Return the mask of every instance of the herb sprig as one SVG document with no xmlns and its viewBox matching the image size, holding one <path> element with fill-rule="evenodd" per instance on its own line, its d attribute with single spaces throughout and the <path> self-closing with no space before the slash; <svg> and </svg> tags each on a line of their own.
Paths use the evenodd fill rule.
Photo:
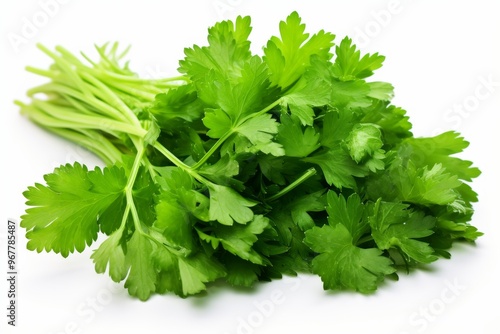
<svg viewBox="0 0 500 334">
<path fill-rule="evenodd" d="M 222 279 L 232 285 L 250 287 L 256 282 L 304 272 L 319 274 L 326 289 L 347 289 L 371 293 L 388 276 L 394 276 L 400 268 L 406 269 L 451 256 L 448 251 L 454 240 L 475 241 L 481 234 L 470 222 L 477 196 L 468 183 L 481 173 L 469 162 L 455 156 L 469 145 L 458 133 L 451 131 L 429 138 L 414 138 L 406 111 L 391 104 L 393 85 L 368 79 L 386 59 L 377 53 L 363 55 L 348 37 L 334 45 L 335 35 L 322 31 L 310 36 L 296 11 L 280 23 L 280 36 L 272 36 L 259 56 L 250 52 L 251 17 L 219 22 L 208 30 L 208 45 L 188 47 L 179 65 L 179 76 L 165 79 L 142 79 L 130 70 L 117 43 L 96 47 L 100 58 L 78 57 L 60 46 L 52 50 L 39 46 L 54 62 L 49 69 L 26 68 L 50 81 L 28 90 L 29 104 L 17 101 L 22 113 L 41 126 L 92 151 L 107 165 L 90 170 L 79 162 L 63 165 L 44 176 L 45 184 L 36 183 L 24 192 L 28 207 L 20 225 L 27 230 L 28 250 L 57 252 L 64 256 L 92 245 L 100 233 L 108 236 L 91 255 L 98 273 L 107 272 L 115 282 L 124 281 L 130 295 L 146 300 L 154 293 L 172 292 L 183 297 L 204 291 L 209 283 Z"/>
</svg>

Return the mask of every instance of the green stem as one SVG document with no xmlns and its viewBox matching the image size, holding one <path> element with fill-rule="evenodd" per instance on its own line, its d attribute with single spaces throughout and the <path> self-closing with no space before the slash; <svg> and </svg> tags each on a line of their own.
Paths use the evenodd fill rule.
<svg viewBox="0 0 500 334">
<path fill-rule="evenodd" d="M 130 211 L 130 206 L 127 204 L 124 211 L 122 218 L 122 220 L 120 226 L 116 232 L 112 232 L 114 233 L 118 233 L 122 234 L 125 229 L 128 218 Z"/>
<path fill-rule="evenodd" d="M 95 48 L 98 52 L 100 56 L 100 62 L 107 64 L 111 68 L 113 72 L 121 73 L 125 73 L 129 72 L 127 68 L 123 68 L 119 66 L 118 61 L 124 57 L 129 51 L 131 46 L 129 45 L 121 54 L 116 57 L 116 53 L 118 46 L 118 42 L 114 42 L 108 55 L 106 54 L 108 43 L 107 43 L 102 46 L 96 46 Z"/>
<path fill-rule="evenodd" d="M 155 148 L 174 164 L 176 166 L 180 168 L 184 171 L 190 175 L 195 179 L 201 183 L 207 186 L 209 186 L 214 183 L 209 181 L 196 172 L 193 168 L 187 165 L 180 160 L 172 153 L 157 141 L 153 146 Z"/>
<path fill-rule="evenodd" d="M 89 97 L 85 96 L 80 92 L 68 86 L 67 86 L 53 82 L 51 83 L 45 84 L 29 89 L 27 93 L 28 96 L 31 97 L 38 93 L 43 93 L 49 96 L 51 92 L 56 93 L 64 97 L 69 96 L 81 101 L 84 101 L 91 106 L 96 110 L 96 114 L 104 115 L 110 118 L 123 121 L 128 121 L 128 119 L 118 110 L 114 108 L 109 104 L 93 96 L 93 95 Z"/>
<path fill-rule="evenodd" d="M 134 224 L 135 231 L 143 235 L 159 245 L 167 246 L 160 241 L 149 233 L 145 231 L 141 223 L 139 215 L 134 201 L 133 194 L 133 187 L 135 183 L 139 169 L 141 164 L 145 163 L 152 167 L 144 156 L 145 151 L 144 146 L 141 146 L 137 153 L 124 190 L 127 203 L 122 218 L 121 224 L 118 230 L 118 233 L 123 233 L 130 213 Z M 145 144 L 142 141 L 141 144 Z"/>
<path fill-rule="evenodd" d="M 143 160 L 145 164 L 146 164 L 147 168 L 152 180 L 156 180 L 155 179 L 158 174 L 153 165 L 152 165 L 146 155 L 145 157 L 144 155 Z"/>
<path fill-rule="evenodd" d="M 111 79 L 114 83 L 118 82 L 126 84 L 136 84 L 141 87 L 148 86 L 152 89 L 157 88 L 158 92 L 165 88 L 170 88 L 178 86 L 182 84 L 174 84 L 175 82 L 182 81 L 185 83 L 189 83 L 190 79 L 185 76 L 179 76 L 167 78 L 149 79 L 141 78 L 129 75 L 118 74 L 104 69 L 99 69 L 88 67 L 83 64 L 79 65 L 86 70 L 102 80 Z M 25 70 L 29 72 L 55 80 L 60 80 L 62 82 L 66 81 L 61 79 L 62 72 L 55 72 L 52 70 L 41 69 L 26 65 Z M 93 63 L 95 66 L 99 66 L 97 64 Z"/>
<path fill-rule="evenodd" d="M 247 120 L 258 116 L 264 114 L 269 111 L 282 102 L 282 98 L 279 98 L 274 102 L 256 113 L 253 113 L 245 117 L 240 121 L 238 122 L 238 126 L 236 126 L 236 128 L 240 125 L 247 121 Z"/>
<path fill-rule="evenodd" d="M 51 74 L 46 71 L 27 66 L 27 70 L 37 74 L 46 76 L 54 80 L 54 83 L 43 85 L 29 91 L 29 95 L 39 92 L 47 93 L 43 90 L 52 90 L 59 93 L 65 93 L 78 99 L 83 101 L 87 101 L 96 107 L 97 110 L 109 112 L 114 118 L 124 120 L 137 124 L 139 123 L 135 115 L 122 100 L 117 97 L 109 87 L 109 85 L 103 83 L 96 75 L 95 70 L 86 66 L 67 51 L 63 55 L 71 61 L 69 64 L 68 60 L 58 56 L 43 47 L 40 47 L 44 52 L 53 58 L 62 71 L 64 76 Z M 73 91 L 64 83 L 73 82 L 78 89 Z M 148 94 L 146 98 L 154 99 L 154 95 Z M 107 101 L 107 106 L 103 106 L 102 100 Z M 62 82 L 57 85 L 57 81 Z"/>
<path fill-rule="evenodd" d="M 104 161 L 106 165 L 111 165 L 121 161 L 122 153 L 107 139 L 95 131 L 84 131 L 86 130 L 77 131 L 59 128 L 45 127 L 48 130 L 81 146 L 84 147 L 95 154 Z"/>
<path fill-rule="evenodd" d="M 97 75 L 101 75 L 113 80 L 125 83 L 135 83 L 140 85 L 144 85 L 161 86 L 168 83 L 178 81 L 190 82 L 188 78 L 184 76 L 180 76 L 168 78 L 152 79 L 147 79 L 131 76 L 124 75 L 108 71 L 100 71 L 90 68 L 93 73 Z"/>
<path fill-rule="evenodd" d="M 362 243 L 368 242 L 373 240 L 373 238 L 371 234 L 369 234 L 365 236 L 364 237 L 359 239 L 356 244 L 359 245 L 364 244 Z"/>
<path fill-rule="evenodd" d="M 190 172 L 191 168 L 179 159 L 172 153 L 160 143 L 156 141 L 153 146 L 156 149 L 162 154 L 176 166 L 186 171 Z"/>
<path fill-rule="evenodd" d="M 60 105 L 66 104 L 69 107 L 73 107 L 83 114 L 91 115 L 94 114 L 99 114 L 93 110 L 94 108 L 84 102 L 72 97 L 68 95 L 63 95 L 65 96 L 61 96 L 56 100 L 51 100 L 51 102 L 55 102 L 53 103 L 59 102 Z"/>
<path fill-rule="evenodd" d="M 99 97 L 103 100 L 109 105 L 113 106 L 129 121 L 136 126 L 140 124 L 137 118 L 133 112 L 122 100 L 118 98 L 108 86 L 97 79 L 91 75 L 84 72 L 80 75 L 91 83 L 89 90 L 93 92 L 95 96 Z"/>
<path fill-rule="evenodd" d="M 64 58 L 57 55 L 42 45 L 37 43 L 37 47 L 46 54 L 53 59 L 55 63 L 60 69 L 62 71 L 68 75 L 68 76 L 79 89 L 85 97 L 89 98 L 93 95 L 86 89 L 86 86 L 82 79 L 76 73 L 69 62 Z"/>
<path fill-rule="evenodd" d="M 130 172 L 128 180 L 124 190 L 125 192 L 127 203 L 127 208 L 129 208 L 134 224 L 135 229 L 140 232 L 144 233 L 141 225 L 139 216 L 134 202 L 133 195 L 133 187 L 142 161 L 142 157 L 144 153 L 144 147 L 139 148 Z"/>
<path fill-rule="evenodd" d="M 147 131 L 140 127 L 110 119 L 106 119 L 98 116 L 83 115 L 75 112 L 72 108 L 61 107 L 41 100 L 33 100 L 31 107 L 20 102 L 16 101 L 15 103 L 20 106 L 28 116 L 39 123 L 54 127 L 80 129 L 96 129 L 114 135 L 115 131 L 137 136 L 144 137 Z"/>
<path fill-rule="evenodd" d="M 231 130 L 226 133 L 220 138 L 217 141 L 203 156 L 198 162 L 191 167 L 194 171 L 195 170 L 201 167 L 215 152 L 233 133 L 233 129 Z"/>
<path fill-rule="evenodd" d="M 237 125 L 232 128 L 228 131 L 220 138 L 217 141 L 204 155 L 197 163 L 192 166 L 192 169 L 195 170 L 201 167 L 215 152 L 233 133 L 237 132 L 238 127 L 248 120 L 252 118 L 256 117 L 269 111 L 279 104 L 281 103 L 282 99 L 280 98 L 274 102 L 256 113 L 251 114 L 238 121 Z"/>
<path fill-rule="evenodd" d="M 49 78 L 54 80 L 55 81 L 59 79 L 61 74 L 52 70 L 46 70 L 37 68 L 30 66 L 26 66 L 25 69 L 28 72 Z"/>
<path fill-rule="evenodd" d="M 140 98 L 147 101 L 154 101 L 155 97 L 158 93 L 164 92 L 165 91 L 159 89 L 155 92 L 147 92 L 145 88 L 147 87 L 136 88 L 129 84 L 123 84 L 116 82 L 110 81 L 105 83 L 107 84 L 105 85 L 111 86 L 114 88 L 126 93 L 129 95 Z"/>
<path fill-rule="evenodd" d="M 285 195 L 298 186 L 317 173 L 317 172 L 315 168 L 309 168 L 306 172 L 302 174 L 299 178 L 274 195 L 266 199 L 266 201 L 272 201 L 276 200 Z"/>
</svg>

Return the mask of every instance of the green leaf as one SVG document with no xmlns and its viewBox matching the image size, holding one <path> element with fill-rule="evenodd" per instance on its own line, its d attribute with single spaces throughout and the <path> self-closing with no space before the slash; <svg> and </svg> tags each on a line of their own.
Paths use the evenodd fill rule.
<svg viewBox="0 0 500 334">
<path fill-rule="evenodd" d="M 234 24 L 232 21 L 225 21 L 219 22 L 208 30 L 209 35 L 208 37 L 209 47 L 203 47 L 195 46 L 184 50 L 186 56 L 180 63 L 179 72 L 188 74 L 197 84 L 206 80 L 207 74 L 211 71 L 216 71 L 223 74 L 230 79 L 239 76 L 241 68 L 241 62 L 251 58 L 250 47 L 250 43 L 248 37 L 251 31 L 250 21 L 250 17 L 244 17 L 238 16 Z"/>
<path fill-rule="evenodd" d="M 164 196 L 167 198 L 173 198 L 166 201 L 176 201 L 182 208 L 195 217 L 203 221 L 209 221 L 209 199 L 201 193 L 195 190 L 195 184 L 193 178 L 185 171 L 177 167 L 162 167 L 157 169 L 160 175 L 155 181 L 160 185 L 162 191 L 159 199 Z"/>
<path fill-rule="evenodd" d="M 412 126 L 404 109 L 390 105 L 386 102 L 379 101 L 375 101 L 371 106 L 362 110 L 364 114 L 360 122 L 377 124 L 383 134 L 384 142 L 388 145 L 393 145 L 399 143 L 404 139 L 412 136 L 411 130 Z"/>
<path fill-rule="evenodd" d="M 434 254 L 434 250 L 424 241 L 414 240 L 430 236 L 433 232 L 433 228 L 435 224 L 435 218 L 425 215 L 419 211 L 410 212 L 407 204 L 388 202 L 383 202 L 379 200 L 374 204 L 373 213 L 368 217 L 372 231 L 372 235 L 379 248 L 383 250 L 387 250 L 393 248 L 397 248 L 413 260 L 423 263 L 429 263 L 438 259 Z"/>
<path fill-rule="evenodd" d="M 369 82 L 368 84 L 370 88 L 370 92 L 368 94 L 369 97 L 379 100 L 384 101 L 390 101 L 394 96 L 394 88 L 390 83 L 382 82 Z"/>
<path fill-rule="evenodd" d="M 212 282 L 218 278 L 225 276 L 225 269 L 214 259 L 212 259 L 203 253 L 199 253 L 186 257 L 180 257 L 173 254 L 161 246 L 151 255 L 155 262 L 158 273 L 157 292 L 162 293 L 170 291 L 182 297 L 196 294 L 202 291 L 206 290 L 206 283 Z"/>
<path fill-rule="evenodd" d="M 316 164 L 321 167 L 327 183 L 340 189 L 344 187 L 353 189 L 357 186 L 354 177 L 361 177 L 365 175 L 365 171 L 352 160 L 348 153 L 339 147 L 335 149 L 330 149 L 325 151 L 303 159 L 304 161 Z"/>
<path fill-rule="evenodd" d="M 151 254 L 157 273 L 156 291 L 161 294 L 168 292 L 173 292 L 178 295 L 183 296 L 187 295 L 183 291 L 187 290 L 193 293 L 197 293 L 205 289 L 203 283 L 200 289 L 198 284 L 195 288 L 183 289 L 183 282 L 180 276 L 178 263 L 179 261 L 179 257 L 173 254 L 167 249 L 163 247 L 157 247 Z"/>
<path fill-rule="evenodd" d="M 75 250 L 81 252 L 96 239 L 99 228 L 100 215 L 113 205 L 120 202 L 126 182 L 126 178 L 123 169 L 116 167 L 105 168 L 101 170 L 98 166 L 94 171 L 88 171 L 86 167 L 76 162 L 73 166 L 69 164 L 56 168 L 53 173 L 44 176 L 47 186 L 36 184 L 23 193 L 27 200 L 26 204 L 30 206 L 22 217 L 21 226 L 27 230 L 26 237 L 29 239 L 27 249 L 40 251 L 53 251 L 66 257 Z M 105 214 L 106 223 L 115 226 L 121 222 L 123 212 L 109 212 Z"/>
<path fill-rule="evenodd" d="M 240 75 L 233 82 L 228 80 L 221 81 L 217 91 L 217 105 L 228 114 L 234 125 L 243 117 L 258 111 L 268 104 L 269 100 L 268 94 L 270 93 L 268 90 L 269 85 L 267 68 L 259 56 L 254 56 L 244 63 L 243 63 Z"/>
<path fill-rule="evenodd" d="M 371 76 L 375 70 L 381 67 L 385 57 L 376 53 L 372 55 L 366 54 L 361 59 L 359 50 L 356 50 L 356 46 L 352 44 L 352 40 L 346 36 L 336 48 L 336 56 L 333 68 L 333 72 L 337 78 L 343 81 L 347 81 L 357 79 L 362 79 Z"/>
<path fill-rule="evenodd" d="M 194 184 L 193 178 L 185 171 L 180 168 L 171 166 L 164 167 L 157 167 L 156 170 L 159 174 L 155 181 L 158 183 L 163 190 L 168 191 L 175 194 L 177 190 L 181 189 L 186 190 L 190 190 L 193 188 Z"/>
<path fill-rule="evenodd" d="M 206 111 L 205 116 L 203 120 L 204 125 L 209 129 L 207 135 L 212 138 L 221 138 L 227 133 L 231 131 L 233 126 L 233 122 L 227 113 L 220 109 L 214 109 Z"/>
<path fill-rule="evenodd" d="M 287 17 L 286 21 L 281 21 L 279 26 L 281 39 L 275 36 L 271 37 L 264 49 L 264 60 L 269 68 L 270 74 L 270 80 L 273 85 L 281 87 L 284 90 L 293 84 L 303 74 L 310 63 L 310 59 L 312 55 L 316 55 L 321 59 L 327 60 L 331 58 L 329 51 L 333 43 L 335 36 L 322 30 L 313 35 L 309 39 L 309 34 L 305 32 L 305 25 L 301 23 L 301 20 L 297 12 L 293 12 Z"/>
<path fill-rule="evenodd" d="M 321 145 L 332 149 L 338 147 L 341 143 L 345 141 L 350 133 L 355 123 L 355 115 L 351 111 L 337 110 L 330 110 L 324 115 L 323 120 L 321 136 Z"/>
<path fill-rule="evenodd" d="M 484 234 L 475 227 L 466 222 L 461 222 L 458 218 L 454 221 L 448 220 L 448 218 L 453 218 L 444 215 L 437 218 L 436 226 L 437 230 L 436 234 L 441 238 L 445 240 L 449 238 L 451 247 L 451 241 L 458 239 L 464 239 L 470 241 L 475 241 L 476 239 Z M 436 239 L 434 234 L 431 242 L 435 243 Z"/>
<path fill-rule="evenodd" d="M 228 186 L 237 184 L 241 187 L 240 183 L 231 177 L 238 175 L 240 170 L 238 162 L 232 157 L 226 154 L 221 158 L 216 163 L 212 164 L 205 163 L 199 170 L 199 174 L 218 184 Z"/>
<path fill-rule="evenodd" d="M 312 126 L 316 115 L 313 107 L 320 107 L 329 104 L 331 99 L 332 89 L 330 77 L 328 75 L 328 66 L 326 61 L 320 59 L 316 56 L 312 56 L 310 65 L 302 76 L 281 98 L 281 106 L 290 108 L 290 113 L 300 119 L 302 125 L 308 125 Z M 321 72 L 326 71 L 326 73 Z"/>
<path fill-rule="evenodd" d="M 408 138 L 402 143 L 398 150 L 401 156 L 414 162 L 417 167 L 431 166 L 436 164 L 440 164 L 450 173 L 456 175 L 460 179 L 467 181 L 471 181 L 480 175 L 480 171 L 477 167 L 472 167 L 472 162 L 451 156 L 461 152 L 470 144 L 456 132 L 450 131 L 433 137 L 425 138 Z"/>
<path fill-rule="evenodd" d="M 296 157 L 306 157 L 320 147 L 319 141 L 320 137 L 319 133 L 311 126 L 307 126 L 303 129 L 298 118 L 293 116 L 289 116 L 285 114 L 281 114 L 279 129 L 277 140 L 283 147 L 287 156 Z"/>
<path fill-rule="evenodd" d="M 154 211 L 155 201 L 155 196 L 157 192 L 158 187 L 152 179 L 150 174 L 144 167 L 140 167 L 137 174 L 133 188 L 132 194 L 134 203 L 140 210 L 138 210 L 138 216 L 140 221 L 147 226 L 151 226 L 154 222 L 156 218 L 155 209 Z"/>
<path fill-rule="evenodd" d="M 184 258 L 179 258 L 178 263 L 180 281 L 182 282 L 182 295 L 185 296 L 197 293 L 206 289 L 206 283 L 215 281 L 218 278 L 225 276 L 224 268 L 218 263 L 208 257 L 204 253 L 200 253 L 195 256 Z"/>
<path fill-rule="evenodd" d="M 269 257 L 272 267 L 281 274 L 292 275 L 297 275 L 298 272 L 310 272 L 310 261 L 312 253 L 310 248 L 304 242 L 304 233 L 293 219 L 290 208 L 293 207 L 293 200 L 287 205 L 273 210 L 270 220 L 271 226 L 277 233 L 276 240 L 288 249 L 285 253 L 272 256 Z"/>
<path fill-rule="evenodd" d="M 312 271 L 320 276 L 323 282 L 325 289 L 338 290 L 349 289 L 365 293 L 370 293 L 376 290 L 379 283 L 383 280 L 386 275 L 392 274 L 395 270 L 392 266 L 391 260 L 382 255 L 382 251 L 376 248 L 363 249 L 354 245 L 352 236 L 343 224 L 338 224 L 334 227 L 327 225 L 320 228 L 315 227 L 307 231 L 304 241 L 314 252 L 321 253 L 312 260 Z"/>
<path fill-rule="evenodd" d="M 91 191 L 96 192 L 105 193 L 111 191 L 115 192 L 117 195 L 115 200 L 99 214 L 98 221 L 101 232 L 109 235 L 119 228 L 122 221 L 122 217 L 125 210 L 126 200 L 123 190 L 127 182 L 127 178 L 125 174 L 125 170 L 116 166 L 104 168 L 102 174 L 99 167 L 95 169 L 95 173 L 91 171 L 87 174 L 93 185 Z M 105 203 L 99 203 L 100 205 Z"/>
<path fill-rule="evenodd" d="M 303 231 L 305 231 L 315 226 L 314 220 L 308 212 L 320 212 L 325 210 L 325 200 L 324 191 L 323 190 L 316 192 L 302 196 L 296 198 L 289 203 L 288 203 L 286 207 L 289 208 L 293 222 Z"/>
<path fill-rule="evenodd" d="M 269 225 L 269 220 L 261 215 L 255 215 L 252 221 L 245 225 L 226 226 L 220 225 L 213 226 L 209 231 L 198 231 L 200 237 L 206 241 L 211 243 L 214 248 L 217 248 L 220 243 L 223 248 L 232 254 L 256 264 L 264 264 L 264 258 L 251 247 L 258 241 L 258 237 Z"/>
<path fill-rule="evenodd" d="M 339 109 L 360 108 L 366 108 L 372 106 L 373 100 L 368 96 L 370 92 L 370 87 L 367 83 L 362 80 L 348 81 L 344 81 L 332 80 L 331 84 L 332 88 L 331 101 L 331 105 Z"/>
<path fill-rule="evenodd" d="M 276 156 L 281 156 L 285 154 L 285 152 L 281 144 L 273 141 L 274 136 L 278 131 L 278 124 L 275 119 L 272 118 L 270 114 L 263 114 L 256 116 L 249 119 L 237 127 L 235 131 L 243 135 L 259 150 L 264 153 Z"/>
<path fill-rule="evenodd" d="M 450 204 L 457 199 L 457 192 L 453 189 L 458 187 L 462 184 L 456 175 L 451 175 L 445 170 L 441 164 L 435 164 L 430 170 L 426 167 L 418 169 L 414 167 L 412 163 L 409 163 L 406 169 L 407 178 L 403 176 L 403 169 L 399 168 L 397 174 L 401 176 L 397 182 L 396 186 L 399 190 L 401 195 L 401 199 L 410 202 L 424 204 L 440 204 L 438 205 Z"/>
<path fill-rule="evenodd" d="M 256 205 L 256 202 L 246 199 L 233 189 L 228 187 L 214 184 L 211 183 L 208 187 L 210 194 L 210 207 L 209 212 L 210 220 L 215 220 L 224 225 L 233 225 L 234 221 L 241 224 L 245 224 L 253 219 L 254 215 L 250 207 Z"/>
<path fill-rule="evenodd" d="M 188 84 L 177 87 L 179 88 L 170 89 L 165 93 L 156 94 L 154 104 L 148 109 L 151 114 L 153 114 L 161 129 L 171 131 L 184 124 L 201 118 L 203 114 L 203 105 L 199 99 L 193 85 L 192 84 Z"/>
<path fill-rule="evenodd" d="M 268 154 L 279 156 L 284 154 L 282 147 L 273 141 L 273 137 L 278 131 L 278 126 L 275 120 L 268 114 L 255 114 L 268 105 L 269 100 L 272 96 L 268 90 L 269 83 L 267 80 L 267 69 L 259 57 L 253 57 L 243 65 L 240 77 L 236 78 L 236 82 L 225 80 L 214 82 L 218 85 L 216 93 L 215 104 L 216 109 L 207 111 L 203 120 L 204 125 L 210 130 L 206 134 L 213 138 L 221 138 L 233 133 L 238 133 L 247 138 L 256 149 Z"/>
<path fill-rule="evenodd" d="M 261 88 L 255 81 L 253 86 L 250 81 L 258 75 L 264 80 L 268 77 L 263 74 L 266 70 L 264 66 L 259 66 L 260 59 L 251 56 L 248 38 L 251 30 L 250 23 L 250 17 L 243 17 L 239 16 L 234 23 L 230 21 L 219 22 L 209 29 L 209 34 L 208 38 L 209 46 L 205 47 L 194 46 L 185 50 L 186 57 L 180 61 L 179 71 L 188 75 L 195 85 L 199 99 L 212 108 L 221 107 L 236 122 L 234 115 L 242 112 L 241 108 L 246 106 L 259 107 L 251 104 L 252 98 L 255 103 L 257 97 L 253 92 L 260 92 Z M 250 90 L 247 95 L 246 89 Z"/>
<path fill-rule="evenodd" d="M 126 257 L 122 243 L 122 231 L 116 231 L 107 238 L 91 256 L 95 265 L 95 269 L 97 273 L 104 273 L 108 267 L 110 277 L 116 282 L 120 282 L 126 278 L 129 270 L 129 265 L 127 262 Z"/>
<path fill-rule="evenodd" d="M 234 286 L 249 287 L 253 286 L 255 282 L 257 282 L 259 278 L 258 276 L 261 271 L 261 266 L 251 263 L 233 255 L 229 254 L 224 254 L 223 260 L 222 260 L 227 270 L 227 274 L 225 278 L 228 283 Z"/>
<path fill-rule="evenodd" d="M 287 166 L 285 166 L 285 159 L 282 157 L 276 157 L 269 155 L 263 155 L 258 157 L 259 168 L 263 176 L 274 183 L 278 185 L 285 185 L 286 183 L 285 176 L 281 173 L 286 170 L 287 170 Z"/>
<path fill-rule="evenodd" d="M 144 301 L 147 300 L 156 289 L 155 282 L 156 284 L 157 274 L 152 259 L 151 254 L 154 249 L 150 239 L 140 232 L 135 231 L 127 244 L 126 260 L 130 265 L 130 271 L 124 286 L 128 289 L 130 295 L 135 296 Z"/>
<path fill-rule="evenodd" d="M 381 132 L 378 127 L 372 124 L 358 124 L 354 126 L 346 140 L 346 144 L 352 158 L 358 163 L 367 157 L 371 157 L 377 152 L 382 153 L 383 156 L 383 150 L 381 150 L 383 143 L 381 136 Z"/>
<path fill-rule="evenodd" d="M 370 198 L 375 200 L 381 198 L 387 201 L 402 201 L 429 206 L 432 205 L 447 205 L 456 206 L 456 202 L 461 200 L 460 195 L 458 191 L 463 183 L 458 179 L 457 175 L 448 173 L 444 167 L 440 164 L 435 164 L 430 169 L 426 166 L 421 168 L 417 168 L 411 159 L 406 165 L 399 159 L 395 159 L 389 168 L 388 173 L 383 174 L 376 178 L 370 179 L 367 183 L 367 192 Z"/>
<path fill-rule="evenodd" d="M 176 201 L 176 198 L 164 192 L 159 198 L 155 207 L 156 213 L 156 220 L 153 226 L 153 228 L 159 231 L 165 238 L 169 242 L 171 247 L 175 247 L 190 251 L 193 249 L 192 222 L 188 211 Z"/>
<path fill-rule="evenodd" d="M 339 224 L 342 224 L 348 230 L 352 237 L 354 245 L 356 244 L 360 237 L 368 231 L 369 227 L 364 218 L 365 209 L 358 194 L 354 193 L 348 197 L 346 202 L 345 197 L 341 194 L 337 194 L 330 190 L 327 195 L 327 205 L 326 210 L 328 214 L 328 222 L 330 226 L 334 227 Z"/>
</svg>

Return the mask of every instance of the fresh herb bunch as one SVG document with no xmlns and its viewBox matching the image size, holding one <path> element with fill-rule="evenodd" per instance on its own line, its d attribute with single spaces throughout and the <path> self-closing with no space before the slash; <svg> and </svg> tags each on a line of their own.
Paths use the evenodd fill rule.
<svg viewBox="0 0 500 334">
<path fill-rule="evenodd" d="M 50 78 L 50 82 L 29 90 L 30 104 L 17 101 L 22 113 L 41 126 L 88 149 L 104 160 L 107 167 L 91 170 L 79 163 L 62 165 L 44 177 L 46 185 L 37 183 L 24 192 L 29 207 L 22 219 L 30 250 L 56 252 L 65 257 L 76 250 L 80 252 L 97 240 L 99 232 L 108 236 L 91 255 L 98 273 L 107 272 L 116 283 L 124 280 L 130 295 L 146 300 L 154 293 L 172 292 L 183 297 L 205 291 L 207 283 L 222 279 L 235 286 L 249 287 L 256 283 L 306 271 L 320 275 L 325 289 L 373 292 L 386 276 L 396 276 L 396 271 L 450 257 L 448 251 L 454 240 L 473 241 L 482 234 L 469 223 L 477 196 L 468 183 L 481 172 L 470 163 L 454 156 L 469 145 L 457 132 L 447 132 L 431 138 L 414 138 L 406 111 L 389 103 L 393 95 L 392 84 L 367 80 L 385 59 L 379 53 L 362 55 L 348 37 L 335 46 L 333 34 L 323 31 L 310 36 L 296 11 L 279 24 L 280 36 L 269 39 L 261 56 L 250 53 L 250 16 L 219 22 L 208 30 L 208 46 L 187 48 L 176 78 L 155 80 L 138 78 L 121 60 L 126 52 L 119 53 L 117 44 L 98 47 L 98 62 L 82 54 L 84 61 L 60 46 L 53 51 L 39 46 L 55 63 L 47 70 L 28 67 L 29 71 Z"/>
</svg>

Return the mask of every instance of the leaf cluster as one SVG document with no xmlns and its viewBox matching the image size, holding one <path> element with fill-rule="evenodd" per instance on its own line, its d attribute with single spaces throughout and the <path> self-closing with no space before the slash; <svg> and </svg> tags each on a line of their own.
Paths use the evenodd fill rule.
<svg viewBox="0 0 500 334">
<path fill-rule="evenodd" d="M 451 256 L 448 251 L 455 239 L 473 241 L 482 234 L 470 223 L 477 196 L 468 183 L 481 173 L 471 163 L 455 156 L 469 145 L 458 133 L 449 131 L 431 138 L 414 138 L 406 111 L 391 104 L 392 84 L 368 80 L 385 60 L 379 53 L 363 55 L 348 37 L 335 44 L 335 36 L 323 30 L 310 36 L 296 11 L 279 24 L 279 36 L 270 37 L 260 56 L 250 52 L 251 17 L 219 22 L 208 30 L 208 45 L 185 48 L 185 57 L 179 62 L 179 77 L 160 80 L 142 80 L 121 63 L 116 45 L 98 47 L 100 60 L 86 64 L 60 46 L 53 52 L 41 47 L 55 62 L 49 70 L 30 69 L 51 79 L 49 83 L 30 90 L 31 104 L 18 103 L 25 114 L 38 124 L 87 148 L 102 157 L 107 166 L 90 170 L 78 162 L 61 166 L 45 176 L 45 184 L 36 183 L 24 192 L 28 207 L 20 225 L 26 229 L 29 250 L 53 251 L 65 257 L 92 244 L 101 232 L 106 238 L 91 255 L 98 273 L 107 272 L 115 282 L 123 281 L 130 294 L 146 301 L 152 294 L 171 292 L 183 297 L 203 292 L 212 281 L 223 280 L 234 286 L 250 287 L 258 282 L 309 271 L 320 276 L 326 288 L 372 293 L 387 276 L 394 276 L 400 268 L 407 269 Z M 37 98 L 38 93 L 45 93 L 50 99 Z"/>
</svg>

